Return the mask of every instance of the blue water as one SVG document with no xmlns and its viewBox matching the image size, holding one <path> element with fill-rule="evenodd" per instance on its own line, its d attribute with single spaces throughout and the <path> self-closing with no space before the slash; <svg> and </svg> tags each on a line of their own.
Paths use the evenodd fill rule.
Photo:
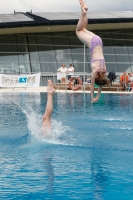
<svg viewBox="0 0 133 200">
<path fill-rule="evenodd" d="M 54 199 L 61 200 L 66 199 L 99 200 L 133 200 L 133 95 L 102 94 L 98 103 L 92 104 L 90 101 L 90 94 L 54 94 L 54 108 L 52 118 L 52 132 L 50 138 L 45 138 L 40 134 L 41 130 L 41 121 L 44 111 L 47 97 L 45 93 L 0 93 L 0 199 L 29 199 L 34 200 L 47 199 L 45 200 Z"/>
</svg>

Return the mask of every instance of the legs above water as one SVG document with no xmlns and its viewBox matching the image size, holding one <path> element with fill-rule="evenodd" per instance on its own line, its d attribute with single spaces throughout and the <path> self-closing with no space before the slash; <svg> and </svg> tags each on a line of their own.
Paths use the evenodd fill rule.
<svg viewBox="0 0 133 200">
<path fill-rule="evenodd" d="M 51 126 L 51 119 L 50 119 L 53 109 L 53 94 L 55 91 L 54 87 L 53 89 L 53 84 L 51 80 L 48 80 L 47 93 L 47 102 L 45 112 L 42 120 L 42 124 L 43 128 L 47 127 L 45 128 L 50 128 Z"/>
<path fill-rule="evenodd" d="M 96 35 L 90 31 L 89 31 L 86 29 L 88 22 L 87 12 L 88 8 L 83 0 L 78 1 L 80 2 L 82 13 L 81 11 L 81 15 L 77 25 L 76 32 L 77 35 L 81 42 L 85 44 L 89 47 L 90 47 L 91 40 L 92 36 Z"/>
</svg>

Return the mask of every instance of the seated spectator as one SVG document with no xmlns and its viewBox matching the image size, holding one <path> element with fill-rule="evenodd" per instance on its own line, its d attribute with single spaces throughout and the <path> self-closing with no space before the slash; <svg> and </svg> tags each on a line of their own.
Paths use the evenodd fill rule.
<svg viewBox="0 0 133 200">
<path fill-rule="evenodd" d="M 130 84 L 130 90 L 133 90 L 133 79 Z"/>
<path fill-rule="evenodd" d="M 129 81 L 128 76 L 125 71 L 123 74 L 123 75 L 120 76 L 120 87 L 122 87 L 126 88 L 128 84 Z"/>
<path fill-rule="evenodd" d="M 132 81 L 128 83 L 126 90 L 129 91 L 133 90 L 133 79 Z"/>
<path fill-rule="evenodd" d="M 132 90 L 131 87 L 130 81 L 127 85 L 126 89 L 127 91 L 131 91 Z"/>
<path fill-rule="evenodd" d="M 71 77 L 71 75 L 74 75 L 74 69 L 71 63 L 70 66 L 68 69 L 68 81 Z"/>
<path fill-rule="evenodd" d="M 128 74 L 128 78 L 129 82 L 132 82 L 133 80 L 133 76 L 131 72 L 129 73 Z"/>
</svg>

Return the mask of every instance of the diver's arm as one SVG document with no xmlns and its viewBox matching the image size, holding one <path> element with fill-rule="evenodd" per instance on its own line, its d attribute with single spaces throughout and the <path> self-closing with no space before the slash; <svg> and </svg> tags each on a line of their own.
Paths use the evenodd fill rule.
<svg viewBox="0 0 133 200">
<path fill-rule="evenodd" d="M 95 101 L 98 101 L 102 90 L 102 86 L 98 86 L 98 91 L 97 95 L 95 99 L 97 100 Z"/>
<path fill-rule="evenodd" d="M 92 102 L 97 102 L 98 101 L 102 90 L 102 86 L 98 86 L 98 92 L 96 97 L 92 99 Z"/>
<path fill-rule="evenodd" d="M 92 71 L 91 80 L 91 100 L 93 101 L 95 99 L 94 96 L 94 90 L 95 78 L 97 74 L 97 72 L 96 71 Z"/>
</svg>

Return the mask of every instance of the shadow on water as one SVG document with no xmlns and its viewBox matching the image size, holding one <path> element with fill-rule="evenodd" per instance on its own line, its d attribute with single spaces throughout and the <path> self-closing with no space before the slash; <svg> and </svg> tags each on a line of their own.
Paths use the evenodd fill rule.
<svg viewBox="0 0 133 200">
<path fill-rule="evenodd" d="M 55 175 L 54 174 L 54 167 L 52 165 L 53 160 L 52 162 L 52 156 L 50 154 L 49 150 L 47 150 L 44 152 L 44 156 L 43 159 L 44 157 L 44 162 L 47 170 L 47 174 L 48 180 L 47 179 L 48 183 L 48 191 L 51 196 L 54 192 L 54 179 Z"/>
<path fill-rule="evenodd" d="M 105 196 L 108 190 L 108 187 L 110 183 L 110 175 L 111 171 L 109 163 L 110 161 L 109 156 L 112 157 L 110 156 L 114 153 L 112 152 L 105 151 L 102 149 L 95 150 L 97 149 L 93 150 L 91 150 L 91 167 L 90 165 L 91 173 L 91 179 L 93 187 L 93 194 L 92 199 L 101 200 L 105 199 Z"/>
</svg>

